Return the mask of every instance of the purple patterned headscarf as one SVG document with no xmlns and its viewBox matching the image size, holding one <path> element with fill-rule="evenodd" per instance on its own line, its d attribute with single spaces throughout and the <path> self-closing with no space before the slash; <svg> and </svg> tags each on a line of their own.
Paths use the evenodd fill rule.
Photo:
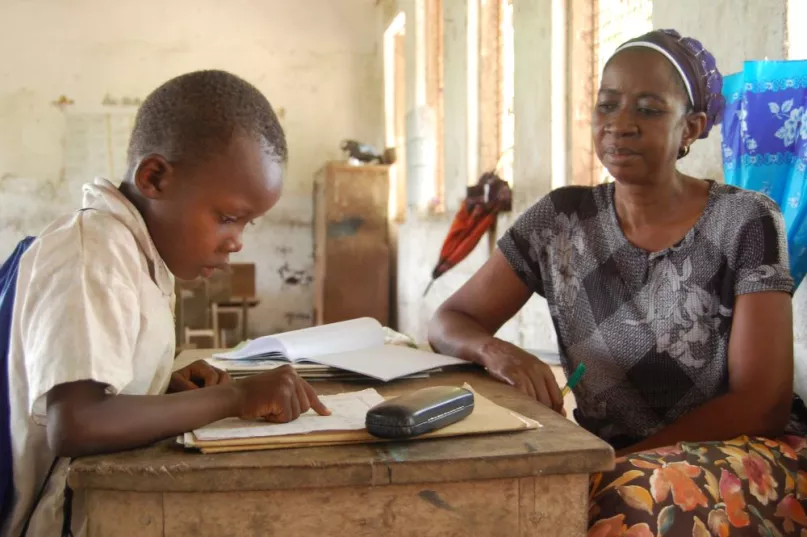
<svg viewBox="0 0 807 537">
<path fill-rule="evenodd" d="M 655 30 L 642 36 L 630 40 L 618 48 L 614 55 L 627 48 L 640 47 L 650 48 L 662 54 L 671 62 L 682 79 L 687 90 L 690 102 L 695 112 L 704 112 L 707 117 L 706 126 L 700 138 L 706 138 L 714 125 L 721 122 L 725 101 L 721 91 L 723 78 L 717 67 L 715 57 L 705 49 L 701 42 L 693 38 L 683 37 L 675 30 Z"/>
</svg>

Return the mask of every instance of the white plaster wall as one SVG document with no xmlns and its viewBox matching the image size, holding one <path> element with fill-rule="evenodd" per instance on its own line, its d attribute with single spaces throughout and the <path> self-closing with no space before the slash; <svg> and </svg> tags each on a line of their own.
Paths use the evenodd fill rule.
<svg viewBox="0 0 807 537">
<path fill-rule="evenodd" d="M 290 148 L 289 172 L 284 196 L 278 207 L 247 233 L 245 249 L 236 259 L 256 262 L 261 303 L 249 323 L 256 334 L 311 324 L 312 293 L 308 283 L 312 267 L 311 196 L 313 174 L 326 160 L 340 158 L 339 141 L 347 136 L 380 145 L 383 141 L 383 92 L 378 11 L 375 0 L 142 0 L 138 2 L 3 0 L 0 4 L 0 150 L 0 258 L 4 258 L 23 234 L 36 234 L 50 219 L 75 208 L 75 194 L 64 185 L 65 114 L 50 103 L 62 94 L 75 101 L 74 109 L 99 108 L 104 96 L 142 98 L 160 83 L 183 72 L 205 68 L 221 68 L 242 76 L 263 91 L 277 109 L 281 109 Z M 303 284 L 286 283 L 299 278 Z"/>
</svg>

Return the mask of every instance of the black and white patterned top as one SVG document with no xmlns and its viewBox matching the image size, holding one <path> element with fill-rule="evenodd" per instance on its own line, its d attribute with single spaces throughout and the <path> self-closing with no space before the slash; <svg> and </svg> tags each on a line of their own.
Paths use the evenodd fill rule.
<svg viewBox="0 0 807 537">
<path fill-rule="evenodd" d="M 727 389 L 728 371 L 727 353 L 735 296 L 766 291 L 793 292 L 783 220 L 779 207 L 765 195 L 711 182 L 707 205 L 699 221 L 676 246 L 652 254 L 629 243 L 621 229 L 614 208 L 614 183 L 591 187 L 569 187 L 556 190 L 526 211 L 499 241 L 499 247 L 517 274 L 532 290 L 547 299 L 557 334 L 563 366 L 567 375 L 582 361 L 588 370 L 574 391 L 578 407 L 574 414 L 579 424 L 619 449 L 644 439 Z"/>
</svg>

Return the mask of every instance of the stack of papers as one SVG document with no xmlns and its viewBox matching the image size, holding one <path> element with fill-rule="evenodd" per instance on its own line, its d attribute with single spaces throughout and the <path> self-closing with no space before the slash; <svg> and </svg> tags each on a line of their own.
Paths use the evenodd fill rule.
<svg viewBox="0 0 807 537">
<path fill-rule="evenodd" d="M 246 421 L 233 418 L 222 420 L 183 435 L 177 441 L 187 447 L 209 453 L 353 444 L 383 442 L 387 441 L 373 437 L 366 432 L 365 421 L 367 411 L 385 399 L 374 388 L 360 391 L 320 397 L 321 401 L 333 412 L 330 416 L 320 416 L 310 411 L 293 422 L 282 424 L 274 424 L 263 421 Z M 433 438 L 500 433 L 540 428 L 538 422 L 506 409 L 475 393 L 475 404 L 473 413 L 463 420 L 436 431 L 415 438 L 415 440 Z M 465 389 L 473 390 L 466 383 Z"/>
<path fill-rule="evenodd" d="M 246 345 L 231 351 L 214 355 L 212 364 L 225 370 L 233 376 L 242 376 L 268 370 L 286 363 L 292 363 L 300 373 L 310 379 L 325 380 L 343 380 L 351 378 L 372 378 L 386 382 L 396 379 L 427 376 L 429 372 L 451 366 L 468 365 L 467 361 L 403 346 L 384 344 L 385 333 L 382 326 L 374 319 L 363 318 L 320 326 L 264 337 L 250 341 Z"/>
<path fill-rule="evenodd" d="M 299 376 L 309 382 L 332 381 L 336 382 L 357 381 L 364 381 L 369 380 L 367 376 L 338 369 L 334 367 L 304 362 L 290 362 L 286 360 L 262 359 L 227 360 L 213 357 L 205 360 L 211 365 L 226 372 L 235 380 L 274 369 L 286 365 L 291 365 L 297 372 Z M 400 377 L 405 379 L 418 378 L 428 378 L 430 374 L 441 370 L 437 369 Z"/>
</svg>

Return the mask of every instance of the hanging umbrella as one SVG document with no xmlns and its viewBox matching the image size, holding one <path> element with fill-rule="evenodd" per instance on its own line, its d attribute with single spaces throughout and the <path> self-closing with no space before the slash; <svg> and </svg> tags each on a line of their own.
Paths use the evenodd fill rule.
<svg viewBox="0 0 807 537">
<path fill-rule="evenodd" d="M 792 276 L 797 287 L 807 272 L 807 61 L 746 61 L 743 70 L 724 79 L 723 94 L 727 101 L 722 125 L 724 174 L 726 183 L 766 194 L 778 204 L 784 216 Z"/>
<path fill-rule="evenodd" d="M 468 187 L 466 198 L 455 216 L 448 234 L 442 246 L 438 262 L 432 272 L 432 278 L 425 290 L 423 296 L 425 297 L 435 280 L 467 257 L 477 245 L 482 237 L 495 223 L 499 212 L 511 210 L 511 191 L 509 185 L 494 172 L 487 172 L 481 176 L 476 185 Z"/>
</svg>

